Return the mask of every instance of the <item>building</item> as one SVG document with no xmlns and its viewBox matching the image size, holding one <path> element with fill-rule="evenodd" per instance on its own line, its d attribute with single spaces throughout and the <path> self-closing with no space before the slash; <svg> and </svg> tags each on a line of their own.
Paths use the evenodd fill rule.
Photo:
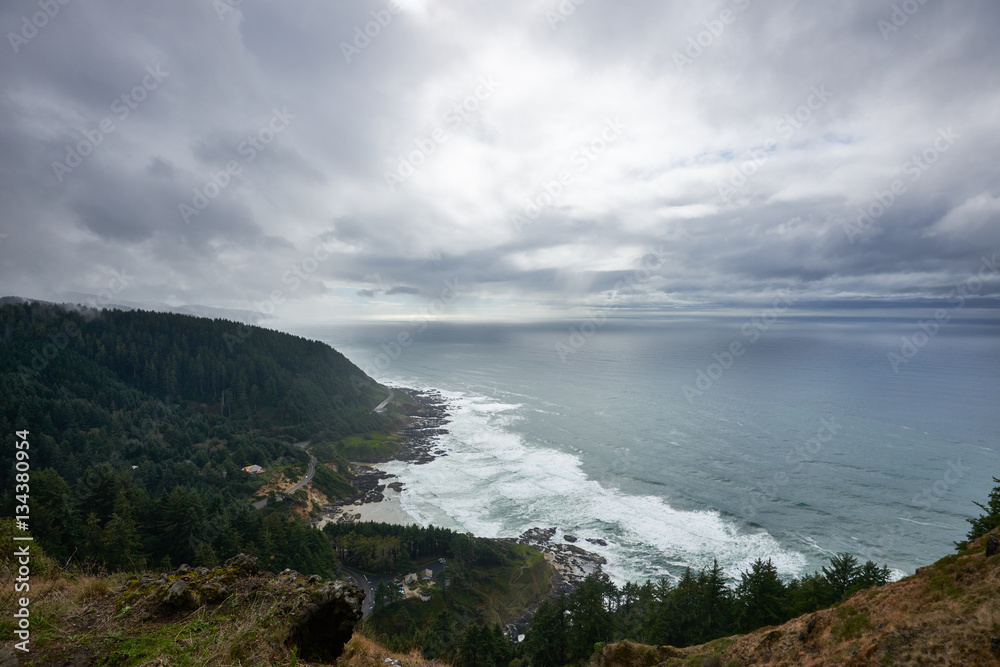
<svg viewBox="0 0 1000 667">
<path fill-rule="evenodd" d="M 258 465 L 250 465 L 241 469 L 244 471 L 253 474 L 259 474 L 265 471 L 264 469 Z"/>
<path fill-rule="evenodd" d="M 425 569 L 420 572 L 421 577 L 425 580 L 429 580 L 433 578 L 433 572 L 429 569 Z"/>
<path fill-rule="evenodd" d="M 409 573 L 404 578 L 404 582 L 408 585 L 417 583 L 418 578 L 416 573 Z"/>
</svg>

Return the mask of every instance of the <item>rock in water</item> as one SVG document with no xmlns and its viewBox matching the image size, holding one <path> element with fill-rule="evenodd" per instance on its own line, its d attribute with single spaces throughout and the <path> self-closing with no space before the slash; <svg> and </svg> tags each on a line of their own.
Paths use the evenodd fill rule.
<svg viewBox="0 0 1000 667">
<path fill-rule="evenodd" d="M 986 542 L 986 556 L 987 558 L 991 557 L 996 554 L 1000 551 L 1000 539 L 994 534 L 990 534 Z"/>
</svg>

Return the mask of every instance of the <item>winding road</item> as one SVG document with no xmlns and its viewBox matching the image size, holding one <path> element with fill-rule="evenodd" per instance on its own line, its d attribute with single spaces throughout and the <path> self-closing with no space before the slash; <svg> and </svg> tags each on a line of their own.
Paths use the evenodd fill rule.
<svg viewBox="0 0 1000 667">
<path fill-rule="evenodd" d="M 390 388 L 390 393 L 388 397 L 373 410 L 374 412 L 378 413 L 382 412 L 389 403 L 393 400 L 394 396 L 394 390 Z"/>
<path fill-rule="evenodd" d="M 371 615 L 374 608 L 374 588 L 377 587 L 378 581 L 373 585 L 365 574 L 353 569 L 341 566 L 341 569 L 350 579 L 353 583 L 364 591 L 365 597 L 362 606 L 362 617 L 366 618 Z"/>
<path fill-rule="evenodd" d="M 317 458 L 311 455 L 308 467 L 307 474 L 299 481 L 284 491 L 284 495 L 292 495 L 311 481 L 314 475 Z M 266 498 L 251 504 L 255 509 L 261 509 L 269 503 Z M 294 446 L 304 449 L 311 441 L 302 441 L 294 444 Z"/>
<path fill-rule="evenodd" d="M 284 495 L 291 495 L 298 491 L 311 481 L 314 475 L 317 462 L 316 456 L 311 456 L 309 461 L 307 474 L 299 481 L 284 491 Z M 377 406 L 373 411 L 377 413 L 382 412 L 385 408 L 394 398 L 394 390 L 390 388 L 388 397 Z M 255 509 L 261 509 L 269 503 L 266 498 L 251 504 Z M 294 446 L 299 447 L 304 449 L 311 441 L 294 442 Z"/>
<path fill-rule="evenodd" d="M 371 615 L 374 610 L 374 591 L 382 581 L 392 581 L 397 578 L 402 578 L 407 573 L 393 573 L 381 575 L 367 574 L 353 568 L 341 566 L 342 570 L 352 582 L 364 591 L 365 597 L 362 607 L 362 617 L 366 618 Z M 416 567 L 413 572 L 419 572 L 425 569 L 431 569 L 434 580 L 445 566 L 438 560 Z"/>
</svg>

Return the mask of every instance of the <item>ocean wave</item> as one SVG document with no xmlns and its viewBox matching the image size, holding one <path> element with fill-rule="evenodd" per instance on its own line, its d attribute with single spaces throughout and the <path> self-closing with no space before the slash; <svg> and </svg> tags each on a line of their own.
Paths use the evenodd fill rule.
<svg viewBox="0 0 1000 667">
<path fill-rule="evenodd" d="M 728 576 L 735 578 L 757 558 L 771 559 L 782 574 L 799 576 L 807 562 L 802 554 L 782 548 L 769 533 L 746 531 L 714 510 L 686 511 L 674 509 L 661 498 L 647 495 L 629 495 L 587 476 L 578 454 L 533 442 L 508 428 L 526 404 L 502 403 L 478 394 L 438 390 L 450 404 L 451 422 L 437 444 L 447 455 L 421 466 L 395 462 L 379 466 L 398 476 L 405 486 L 401 499 L 403 508 L 417 523 L 438 525 L 489 537 L 513 537 L 532 527 L 558 526 L 561 535 L 570 533 L 580 540 L 599 539 L 607 542 L 607 547 L 588 543 L 582 545 L 609 559 L 605 570 L 618 581 L 677 575 L 680 566 L 709 567 L 716 558 Z"/>
</svg>

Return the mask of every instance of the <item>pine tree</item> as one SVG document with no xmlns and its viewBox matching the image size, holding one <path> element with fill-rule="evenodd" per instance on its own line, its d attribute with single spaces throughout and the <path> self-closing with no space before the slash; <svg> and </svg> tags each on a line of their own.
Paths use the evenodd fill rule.
<svg viewBox="0 0 1000 667">
<path fill-rule="evenodd" d="M 697 605 L 699 618 L 697 641 L 708 641 L 728 634 L 732 628 L 732 598 L 730 589 L 726 586 L 726 579 L 721 568 L 718 564 L 717 560 L 713 560 L 713 567 L 699 574 L 698 583 L 699 592 Z"/>
<path fill-rule="evenodd" d="M 750 571 L 741 572 L 741 581 L 735 592 L 740 631 L 747 632 L 763 626 L 778 624 L 786 620 L 788 603 L 786 587 L 778 576 L 777 569 L 769 558 L 766 562 L 759 558 L 752 564 Z"/>
<path fill-rule="evenodd" d="M 997 484 L 990 493 L 988 500 L 986 504 L 975 502 L 976 505 L 986 513 L 975 518 L 967 519 L 972 527 L 966 536 L 968 540 L 973 540 L 983 535 L 1000 526 L 1000 479 L 993 477 L 993 481 Z M 962 549 L 965 545 L 960 545 Z"/>
<path fill-rule="evenodd" d="M 219 563 L 219 560 L 217 555 L 211 544 L 204 542 L 199 547 L 195 559 L 195 565 L 212 569 L 218 567 Z"/>
<path fill-rule="evenodd" d="M 113 514 L 105 527 L 103 535 L 104 550 L 109 568 L 117 570 L 135 570 L 143 568 L 142 547 L 138 525 L 133 516 L 133 512 L 125 490 L 121 489 L 116 497 Z"/>
<path fill-rule="evenodd" d="M 860 568 L 855 557 L 847 553 L 840 553 L 830 558 L 830 568 L 822 567 L 823 572 L 830 587 L 834 601 L 842 600 L 854 584 L 860 572 Z"/>
<path fill-rule="evenodd" d="M 554 600 L 543 602 L 536 612 L 524 641 L 524 653 L 535 667 L 561 667 L 568 662 L 567 640 L 566 601 L 564 595 Z"/>
</svg>

